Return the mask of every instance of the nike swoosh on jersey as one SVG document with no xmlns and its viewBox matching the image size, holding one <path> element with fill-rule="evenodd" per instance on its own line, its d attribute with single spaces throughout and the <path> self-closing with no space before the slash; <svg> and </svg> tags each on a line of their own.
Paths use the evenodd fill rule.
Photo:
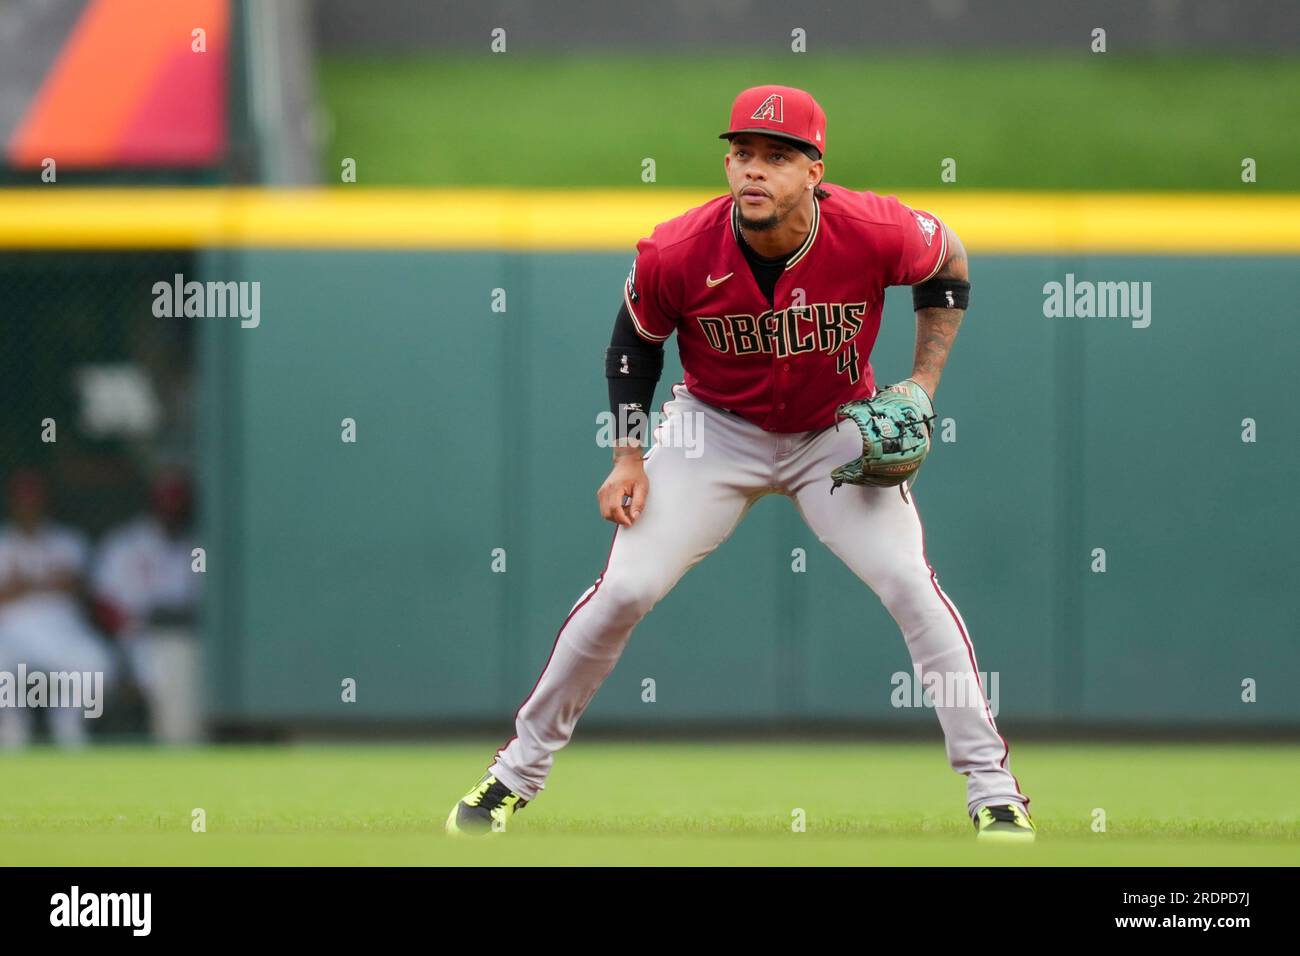
<svg viewBox="0 0 1300 956">
<path fill-rule="evenodd" d="M 706 284 L 710 287 L 714 287 L 729 279 L 735 272 L 731 272 L 715 280 L 711 276 L 711 274 L 706 276 Z"/>
</svg>

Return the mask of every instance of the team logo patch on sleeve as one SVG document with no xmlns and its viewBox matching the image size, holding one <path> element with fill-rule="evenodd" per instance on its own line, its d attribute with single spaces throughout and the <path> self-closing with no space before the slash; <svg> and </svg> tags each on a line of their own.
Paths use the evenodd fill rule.
<svg viewBox="0 0 1300 956">
<path fill-rule="evenodd" d="M 920 213 L 913 211 L 913 214 L 923 235 L 924 235 L 927 246 L 930 246 L 937 230 L 937 224 L 935 220 Z"/>
<path fill-rule="evenodd" d="M 635 260 L 627 277 L 626 287 L 629 300 L 633 303 L 639 301 L 639 296 L 635 287 L 635 276 L 636 264 Z"/>
</svg>

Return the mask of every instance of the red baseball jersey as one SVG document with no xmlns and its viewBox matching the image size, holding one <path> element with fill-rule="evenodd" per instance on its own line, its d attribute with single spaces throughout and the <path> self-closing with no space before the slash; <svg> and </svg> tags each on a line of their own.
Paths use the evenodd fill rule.
<svg viewBox="0 0 1300 956">
<path fill-rule="evenodd" d="M 921 283 L 936 274 L 947 255 L 946 233 L 937 217 L 890 198 L 823 183 L 829 198 L 814 201 L 813 225 L 805 242 L 790 258 L 776 285 L 771 306 L 755 280 L 740 244 L 739 213 L 728 193 L 657 226 L 650 237 L 638 241 L 637 256 L 625 284 L 625 300 L 639 334 L 650 342 L 662 342 L 676 330 L 686 386 L 699 399 L 734 412 L 771 432 L 795 432 L 821 429 L 834 423 L 837 405 L 874 394 L 875 383 L 869 357 L 878 335 L 885 287 Z"/>
</svg>

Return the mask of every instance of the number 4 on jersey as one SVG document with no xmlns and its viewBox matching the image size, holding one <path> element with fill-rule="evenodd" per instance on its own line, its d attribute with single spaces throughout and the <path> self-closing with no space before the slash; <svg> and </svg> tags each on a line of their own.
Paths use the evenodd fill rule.
<svg viewBox="0 0 1300 956">
<path fill-rule="evenodd" d="M 847 346 L 841 349 L 837 357 L 837 373 L 847 372 L 851 383 L 856 384 L 860 376 L 858 361 L 858 355 L 855 342 L 850 341 Z"/>
</svg>

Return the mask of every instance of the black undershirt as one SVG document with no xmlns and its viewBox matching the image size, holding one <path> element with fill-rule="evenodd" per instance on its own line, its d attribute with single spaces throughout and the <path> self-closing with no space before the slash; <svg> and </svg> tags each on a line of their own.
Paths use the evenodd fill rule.
<svg viewBox="0 0 1300 956">
<path fill-rule="evenodd" d="M 742 235 L 740 243 L 743 252 L 755 279 L 770 305 L 774 308 L 774 296 L 775 286 L 793 252 L 771 258 L 761 256 L 746 243 Z"/>
<path fill-rule="evenodd" d="M 648 414 L 652 402 L 657 379 L 608 377 L 609 402 L 616 424 L 617 437 L 624 437 L 623 425 L 625 418 L 620 413 L 620 407 L 635 406 Z M 741 238 L 740 246 L 756 282 L 770 305 L 774 307 L 775 286 L 793 252 L 778 257 L 762 257 Z M 610 342 L 611 347 L 633 351 L 663 351 L 663 342 L 650 342 L 638 334 L 625 301 L 621 305 L 615 322 Z"/>
</svg>

